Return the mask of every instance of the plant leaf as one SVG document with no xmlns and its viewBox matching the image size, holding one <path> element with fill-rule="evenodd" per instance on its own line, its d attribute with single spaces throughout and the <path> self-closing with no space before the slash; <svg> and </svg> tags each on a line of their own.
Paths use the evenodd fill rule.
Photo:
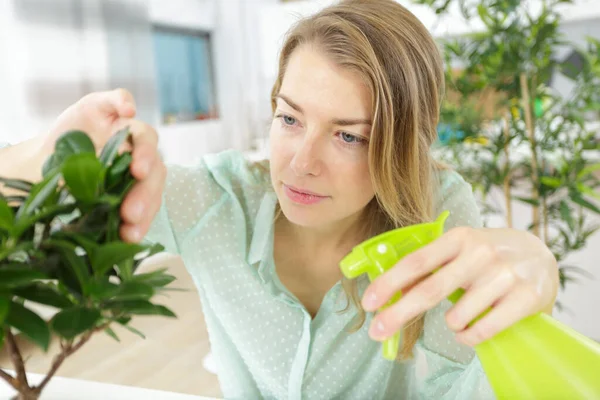
<svg viewBox="0 0 600 400">
<path fill-rule="evenodd" d="M 582 169 L 577 176 L 578 179 L 581 179 L 590 174 L 596 171 L 600 170 L 600 163 L 596 163 L 588 166 Z"/>
<path fill-rule="evenodd" d="M 120 155 L 116 158 L 114 162 L 109 168 L 107 172 L 106 183 L 107 190 L 109 190 L 119 183 L 124 173 L 129 167 L 132 160 L 132 155 L 128 152 Z"/>
<path fill-rule="evenodd" d="M 78 281 L 83 294 L 87 294 L 87 284 L 90 278 L 90 272 L 88 266 L 85 261 L 85 258 L 77 255 L 76 251 L 77 247 L 76 245 L 65 240 L 55 239 L 48 239 L 44 244 L 55 249 L 65 258 L 70 269 L 75 275 Z"/>
<path fill-rule="evenodd" d="M 560 212 L 562 219 L 566 221 L 570 229 L 573 231 L 575 226 L 574 221 L 572 217 L 570 208 L 565 200 L 560 201 Z"/>
<path fill-rule="evenodd" d="M 112 163 L 116 156 L 119 148 L 123 143 L 129 136 L 129 127 L 125 127 L 119 131 L 114 135 L 110 138 L 104 147 L 99 157 L 101 162 L 104 166 L 108 166 Z"/>
<path fill-rule="evenodd" d="M 589 210 L 594 212 L 598 214 L 600 214 L 600 208 L 599 208 L 595 205 L 589 202 L 582 197 L 577 193 L 572 193 L 571 195 L 571 199 L 576 203 Z"/>
<path fill-rule="evenodd" d="M 10 264 L 8 265 L 3 265 L 0 269 L 0 288 L 12 288 L 33 283 L 33 281 L 43 279 L 48 279 L 48 276 L 23 264 Z"/>
<path fill-rule="evenodd" d="M 0 296 L 0 326 L 3 325 L 8 315 L 8 314 L 10 307 L 11 302 L 9 298 L 2 296 Z M 0 329 L 1 333 L 2 332 L 4 330 Z M 1 348 L 1 343 L 0 346 Z"/>
<path fill-rule="evenodd" d="M 32 189 L 33 185 L 34 184 L 28 181 L 17 179 L 11 179 L 1 178 L 0 176 L 0 183 L 3 183 L 5 187 L 29 193 Z"/>
<path fill-rule="evenodd" d="M 76 199 L 85 203 L 90 203 L 94 201 L 98 193 L 102 181 L 104 170 L 103 166 L 93 153 L 82 153 L 73 155 L 63 162 L 62 173 L 65 181 L 71 193 Z"/>
<path fill-rule="evenodd" d="M 562 180 L 558 178 L 552 177 L 544 176 L 540 178 L 540 182 L 543 184 L 552 188 L 557 188 L 561 186 L 562 182 Z"/>
<path fill-rule="evenodd" d="M 111 337 L 118 342 L 120 342 L 120 340 L 119 338 L 116 334 L 111 328 L 107 327 L 105 330 L 106 333 Z"/>
<path fill-rule="evenodd" d="M 81 334 L 94 328 L 97 322 L 101 318 L 101 314 L 99 310 L 82 307 L 74 307 L 61 311 L 52 318 L 51 323 L 52 328 L 57 334 L 66 339 L 70 340 Z"/>
<path fill-rule="evenodd" d="M 115 242 L 111 242 L 98 247 L 93 254 L 92 265 L 96 276 L 104 276 L 113 266 L 122 262 L 123 261 L 133 257 L 145 249 L 145 246 L 117 241 Z"/>
<path fill-rule="evenodd" d="M 169 269 L 165 268 L 152 272 L 134 275 L 132 281 L 144 282 L 153 287 L 162 287 L 166 286 L 177 279 L 173 276 L 164 273 Z"/>
<path fill-rule="evenodd" d="M 146 339 L 146 336 L 141 332 L 135 328 L 131 326 L 123 324 L 122 326 L 126 329 L 135 334 L 139 336 L 143 339 Z"/>
<path fill-rule="evenodd" d="M 108 280 L 108 278 L 102 278 L 88 282 L 87 291 L 91 298 L 98 301 L 104 301 L 113 298 L 119 289 L 119 285 L 113 283 Z"/>
<path fill-rule="evenodd" d="M 12 209 L 8 204 L 6 200 L 0 195 L 0 228 L 8 232 L 13 228 L 14 220 L 14 213 Z"/>
<path fill-rule="evenodd" d="M 73 304 L 68 297 L 49 284 L 36 283 L 28 286 L 19 288 L 13 291 L 14 294 L 20 297 L 33 302 L 58 308 L 64 308 L 73 306 Z"/>
<path fill-rule="evenodd" d="M 148 300 L 154 295 L 154 291 L 152 287 L 148 283 L 140 282 L 129 281 L 123 283 L 119 285 L 118 289 L 113 298 L 115 300 L 135 300 L 139 299 L 144 300 Z"/>
<path fill-rule="evenodd" d="M 534 206 L 538 206 L 540 205 L 539 200 L 515 196 L 516 197 L 512 197 L 517 200 Z"/>
<path fill-rule="evenodd" d="M 66 159 L 75 154 L 88 153 L 96 154 L 96 150 L 94 144 L 86 133 L 78 130 L 73 130 L 65 133 L 57 140 L 54 153 L 48 158 L 44 164 L 42 171 L 44 176 L 62 168 L 62 166 Z"/>
<path fill-rule="evenodd" d="M 22 205 L 17 213 L 17 219 L 19 219 L 23 216 L 29 216 L 49 198 L 48 197 L 56 191 L 60 177 L 59 171 L 54 171 L 47 176 L 39 183 L 34 185 L 25 203 Z"/>
<path fill-rule="evenodd" d="M 116 301 L 107 303 L 108 307 L 116 311 L 134 315 L 160 315 L 170 317 L 176 317 L 176 315 L 170 310 L 164 306 L 153 304 L 145 300 L 128 300 L 124 301 Z"/>
<path fill-rule="evenodd" d="M 45 351 L 47 351 L 50 339 L 50 331 L 47 324 L 39 315 L 20 304 L 18 302 L 12 301 L 10 305 L 10 309 L 5 322 L 10 326 L 18 330 L 26 336 L 33 342 Z"/>
</svg>

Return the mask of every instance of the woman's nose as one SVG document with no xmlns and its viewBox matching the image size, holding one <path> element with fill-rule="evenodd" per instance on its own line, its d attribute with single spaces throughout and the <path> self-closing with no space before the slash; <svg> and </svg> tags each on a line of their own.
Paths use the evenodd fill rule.
<svg viewBox="0 0 600 400">
<path fill-rule="evenodd" d="M 319 145 L 315 139 L 305 137 L 303 141 L 300 144 L 290 164 L 292 171 L 298 176 L 315 175 L 319 175 L 322 167 L 319 152 Z"/>
</svg>

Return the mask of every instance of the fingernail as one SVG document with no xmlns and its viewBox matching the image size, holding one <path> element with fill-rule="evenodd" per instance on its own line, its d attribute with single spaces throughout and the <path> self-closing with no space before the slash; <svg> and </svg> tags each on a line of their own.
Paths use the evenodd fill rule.
<svg viewBox="0 0 600 400">
<path fill-rule="evenodd" d="M 366 294 L 365 294 L 362 301 L 362 305 L 366 312 L 367 311 L 372 311 L 376 308 L 377 302 L 377 296 L 374 292 L 370 292 Z"/>
<path fill-rule="evenodd" d="M 376 340 L 380 340 L 385 338 L 386 336 L 386 329 L 383 323 L 379 320 L 375 320 L 372 324 L 369 331 L 369 335 L 372 339 Z"/>
</svg>

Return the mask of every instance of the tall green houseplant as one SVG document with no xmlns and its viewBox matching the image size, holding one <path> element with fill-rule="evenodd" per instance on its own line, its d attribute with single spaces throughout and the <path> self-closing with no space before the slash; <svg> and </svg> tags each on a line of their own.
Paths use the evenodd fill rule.
<svg viewBox="0 0 600 400">
<path fill-rule="evenodd" d="M 562 287 L 578 273 L 589 275 L 586 271 L 566 263 L 568 255 L 584 248 L 588 240 L 599 228 L 590 222 L 589 214 L 600 214 L 600 209 L 595 202 L 600 196 L 598 189 L 600 182 L 595 172 L 600 170 L 599 143 L 596 137 L 600 106 L 600 41 L 589 37 L 584 49 L 566 41 L 560 30 L 561 18 L 559 7 L 571 0 L 540 0 L 541 6 L 535 13 L 519 0 L 414 0 L 415 3 L 428 5 L 441 17 L 456 5 L 467 21 L 480 20 L 485 28 L 470 34 L 445 38 L 441 42 L 446 63 L 447 95 L 441 114 L 439 155 L 455 167 L 475 187 L 485 217 L 502 216 L 508 228 L 514 224 L 513 201 L 524 203 L 531 209 L 531 222 L 528 229 L 543 240 L 551 249 L 559 262 Z M 561 94 L 548 84 L 552 74 L 563 74 L 573 81 L 573 89 L 568 95 Z M 580 69 L 571 63 L 557 60 L 554 55 L 566 45 L 582 60 Z"/>
</svg>

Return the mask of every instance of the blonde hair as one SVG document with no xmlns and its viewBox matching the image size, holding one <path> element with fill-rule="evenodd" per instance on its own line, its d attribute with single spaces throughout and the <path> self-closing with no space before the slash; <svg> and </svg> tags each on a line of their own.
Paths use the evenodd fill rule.
<svg viewBox="0 0 600 400">
<path fill-rule="evenodd" d="M 314 46 L 338 65 L 356 71 L 368 86 L 372 95 L 372 110 L 373 120 L 369 151 L 369 165 L 375 197 L 367 207 L 365 214 L 371 236 L 395 228 L 430 221 L 432 217 L 435 162 L 431 159 L 430 148 L 438 136 L 436 130 L 444 87 L 443 62 L 435 42 L 421 22 L 404 7 L 392 0 L 345 0 L 298 22 L 289 32 L 280 54 L 279 73 L 272 90 L 272 106 L 275 111 L 275 98 L 279 92 L 289 59 L 295 49 L 306 44 Z M 411 358 L 413 346 L 423 330 L 423 316 L 419 316 L 404 328 L 400 359 Z M 358 327 L 363 326 L 366 316 L 361 306 L 356 282 L 344 280 L 343 286 L 350 300 L 359 312 Z"/>
</svg>

